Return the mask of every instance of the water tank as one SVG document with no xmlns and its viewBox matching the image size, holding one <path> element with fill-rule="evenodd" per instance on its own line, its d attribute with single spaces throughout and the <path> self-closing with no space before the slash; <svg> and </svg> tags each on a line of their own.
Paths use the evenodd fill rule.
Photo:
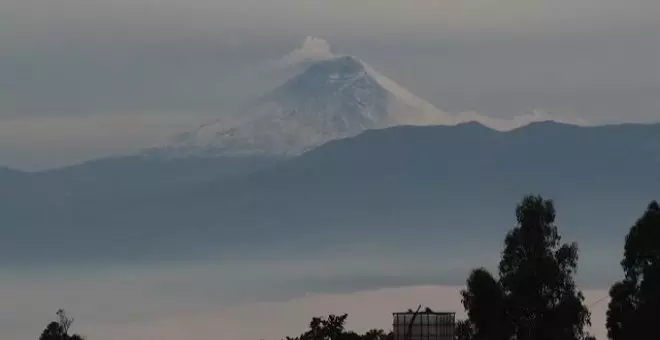
<svg viewBox="0 0 660 340">
<path fill-rule="evenodd" d="M 411 311 L 400 313 L 393 313 L 393 330 L 394 340 L 454 340 L 455 328 L 455 313 L 443 312 L 435 312 L 427 310 L 416 313 Z"/>
</svg>

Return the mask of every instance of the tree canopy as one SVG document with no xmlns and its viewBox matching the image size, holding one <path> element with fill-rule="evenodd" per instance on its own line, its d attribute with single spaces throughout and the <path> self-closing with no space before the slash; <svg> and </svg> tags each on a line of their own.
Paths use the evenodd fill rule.
<svg viewBox="0 0 660 340">
<path fill-rule="evenodd" d="M 461 292 L 462 302 L 467 312 L 468 320 L 464 324 L 460 324 L 457 333 L 463 339 L 473 339 L 506 340 L 511 336 L 512 330 L 510 326 L 510 320 L 507 319 L 506 302 L 504 293 L 498 281 L 484 268 L 473 270 L 467 281 L 467 289 Z"/>
<path fill-rule="evenodd" d="M 84 338 L 77 334 L 69 335 L 68 333 L 71 326 L 74 320 L 73 318 L 67 316 L 66 312 L 61 309 L 57 311 L 58 320 L 50 322 L 44 330 L 38 340 L 84 340 Z"/>
<path fill-rule="evenodd" d="M 473 271 L 467 281 L 467 287 L 461 294 L 464 307 L 468 315 L 467 323 L 473 339 L 504 340 L 510 339 L 525 340 L 578 340 L 588 338 L 583 328 L 589 324 L 590 316 L 582 294 L 576 287 L 573 277 L 577 270 L 578 248 L 576 244 L 561 244 L 561 237 L 555 224 L 556 213 L 553 202 L 538 196 L 526 196 L 516 208 L 517 225 L 505 237 L 504 248 L 499 265 L 499 278 L 495 279 L 487 270 L 481 268 Z"/>
<path fill-rule="evenodd" d="M 660 205 L 654 201 L 647 208 L 642 217 L 637 220 L 630 230 L 626 237 L 623 260 L 620 262 L 624 272 L 624 278 L 612 286 L 609 293 L 611 299 L 608 308 L 606 325 L 608 330 L 608 337 L 614 340 L 651 339 L 660 339 L 660 324 L 657 319 L 660 314 Z"/>
<path fill-rule="evenodd" d="M 287 337 L 286 340 L 391 340 L 392 336 L 391 333 L 387 333 L 382 330 L 376 329 L 371 330 L 361 335 L 354 332 L 345 330 L 345 322 L 347 318 L 347 313 L 339 316 L 335 315 L 330 315 L 326 318 L 314 317 L 309 325 L 309 330 L 297 337 Z"/>
</svg>

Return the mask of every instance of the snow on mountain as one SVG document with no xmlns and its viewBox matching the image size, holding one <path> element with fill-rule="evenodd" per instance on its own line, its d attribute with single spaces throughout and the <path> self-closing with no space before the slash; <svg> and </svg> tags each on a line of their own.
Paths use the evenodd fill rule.
<svg viewBox="0 0 660 340">
<path fill-rule="evenodd" d="M 401 126 L 405 124 L 416 125 L 427 125 L 434 122 L 441 124 L 452 124 L 453 118 L 448 114 L 441 111 L 426 101 L 414 95 L 389 78 L 377 72 L 370 66 L 363 62 L 366 72 L 372 77 L 384 88 L 388 91 L 393 98 L 391 103 L 392 111 L 397 113 L 395 118 Z"/>
<path fill-rule="evenodd" d="M 294 155 L 331 140 L 354 136 L 365 130 L 396 125 L 398 122 L 389 108 L 393 96 L 367 73 L 362 63 L 351 57 L 339 57 L 314 63 L 302 73 L 290 79 L 274 90 L 244 107 L 241 112 L 242 121 L 227 125 L 220 121 L 212 122 L 202 126 L 197 130 L 179 137 L 178 141 L 169 148 L 184 153 L 201 153 L 207 155 L 224 155 L 271 154 Z"/>
<path fill-rule="evenodd" d="M 440 110 L 428 102 L 416 96 L 392 80 L 374 70 L 371 66 L 351 56 L 339 56 L 332 53 L 329 45 L 324 39 L 308 37 L 300 48 L 288 54 L 278 61 L 279 66 L 307 65 L 306 69 L 269 93 L 245 105 L 236 119 L 229 121 L 220 119 L 203 124 L 196 130 L 180 135 L 166 147 L 158 150 L 171 155 L 201 155 L 205 156 L 266 154 L 273 155 L 296 155 L 329 141 L 354 136 L 368 129 L 377 129 L 400 125 L 452 125 L 473 121 L 498 130 L 510 130 L 538 121 L 553 120 L 577 124 L 585 124 L 579 121 L 557 119 L 550 115 L 537 112 L 508 119 L 487 117 L 473 112 L 450 114 Z"/>
</svg>

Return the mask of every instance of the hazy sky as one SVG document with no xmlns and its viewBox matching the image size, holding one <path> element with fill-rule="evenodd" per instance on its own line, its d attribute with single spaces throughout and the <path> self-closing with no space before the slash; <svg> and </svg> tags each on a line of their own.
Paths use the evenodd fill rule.
<svg viewBox="0 0 660 340">
<path fill-rule="evenodd" d="M 363 0 L 359 1 L 337 0 L 231 0 L 227 1 L 183 0 L 3 0 L 0 9 L 0 164 L 28 167 L 50 166 L 151 145 L 208 117 L 226 114 L 241 100 L 265 91 L 284 79 L 276 72 L 271 72 L 272 62 L 295 48 L 309 35 L 327 39 L 337 53 L 356 55 L 423 98 L 446 111 L 477 111 L 490 116 L 510 116 L 535 109 L 557 112 L 602 122 L 659 120 L 660 109 L 660 2 L 653 0 Z"/>
</svg>

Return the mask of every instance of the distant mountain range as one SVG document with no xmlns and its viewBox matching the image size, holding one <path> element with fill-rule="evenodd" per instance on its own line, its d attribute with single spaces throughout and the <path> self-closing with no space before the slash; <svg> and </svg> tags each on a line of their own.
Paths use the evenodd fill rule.
<svg viewBox="0 0 660 340">
<path fill-rule="evenodd" d="M 539 193 L 558 201 L 559 221 L 570 236 L 599 245 L 619 245 L 628 227 L 650 200 L 660 196 L 660 125 L 625 125 L 582 127 L 549 122 L 535 123 L 507 132 L 494 130 L 477 123 L 425 127 L 403 126 L 368 131 L 354 137 L 332 141 L 296 157 L 284 159 L 238 158 L 216 158 L 212 160 L 177 159 L 144 164 L 143 171 L 135 171 L 131 162 L 144 162 L 143 158 L 115 160 L 40 173 L 28 174 L 5 170 L 0 173 L 0 189 L 2 193 L 0 255 L 12 258 L 54 259 L 60 256 L 75 259 L 161 256 L 212 249 L 219 252 L 246 251 L 251 252 L 277 245 L 303 252 L 354 240 L 428 249 L 489 241 L 499 244 L 503 231 L 512 226 L 515 203 L 526 193 Z M 128 164 L 121 170 L 121 162 Z"/>
<path fill-rule="evenodd" d="M 557 200 L 560 220 L 570 235 L 593 245 L 620 246 L 623 234 L 650 200 L 660 198 L 660 125 L 618 125 L 591 127 L 555 122 L 552 116 L 536 113 L 507 120 L 484 117 L 475 113 L 449 114 L 435 108 L 354 57 L 332 55 L 317 39 L 307 42 L 314 46 L 311 61 L 304 47 L 286 59 L 286 66 L 299 59 L 306 65 L 303 71 L 272 91 L 244 106 L 238 121 L 213 121 L 162 146 L 134 155 L 97 160 L 31 174 L 0 167 L 0 258 L 22 261 L 89 261 L 96 259 L 175 258 L 193 252 L 252 253 L 276 247 L 282 251 L 306 253 L 351 242 L 427 252 L 463 252 L 499 244 L 502 234 L 513 222 L 513 208 L 523 194 L 538 193 Z"/>
</svg>

